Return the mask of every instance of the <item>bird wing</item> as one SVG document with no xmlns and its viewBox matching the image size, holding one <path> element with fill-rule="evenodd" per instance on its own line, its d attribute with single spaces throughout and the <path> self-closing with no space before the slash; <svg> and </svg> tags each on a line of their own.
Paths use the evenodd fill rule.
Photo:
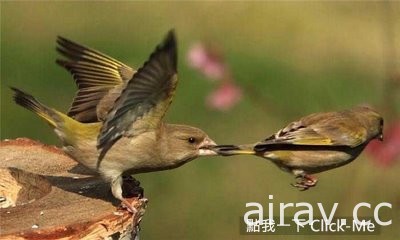
<svg viewBox="0 0 400 240">
<path fill-rule="evenodd" d="M 366 141 L 367 137 L 367 130 L 362 125 L 358 123 L 357 119 L 351 117 L 351 113 L 347 112 L 330 112 L 328 113 L 319 113 L 310 115 L 290 124 L 273 135 L 257 144 L 259 147 L 274 144 L 308 145 L 309 146 L 344 146 L 355 147 Z"/>
<path fill-rule="evenodd" d="M 57 51 L 67 58 L 67 60 L 57 59 L 57 63 L 67 69 L 72 75 L 78 88 L 76 95 L 69 110 L 68 115 L 81 122 L 96 122 L 99 120 L 97 114 L 97 107 L 100 102 L 107 94 L 113 88 L 126 82 L 131 79 L 135 71 L 130 67 L 98 51 L 81 45 L 65 38 L 59 36 L 57 39 Z M 102 101 L 102 107 L 111 108 L 115 98 L 110 101 Z"/>
<path fill-rule="evenodd" d="M 115 142 L 123 136 L 136 136 L 151 129 L 158 128 L 172 100 L 177 84 L 177 47 L 174 32 L 170 31 L 162 44 L 158 46 L 152 54 L 147 62 L 136 72 L 123 90 L 120 97 L 116 101 L 113 107 L 107 116 L 99 135 L 97 148 L 101 150 L 99 163 L 108 150 Z"/>
</svg>

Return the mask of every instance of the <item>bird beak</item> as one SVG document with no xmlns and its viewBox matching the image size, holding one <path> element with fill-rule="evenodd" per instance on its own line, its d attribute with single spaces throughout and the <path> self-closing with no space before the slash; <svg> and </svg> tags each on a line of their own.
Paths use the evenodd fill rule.
<svg viewBox="0 0 400 240">
<path fill-rule="evenodd" d="M 217 155 L 217 151 L 216 153 L 212 148 L 217 145 L 214 141 L 207 137 L 206 137 L 200 145 L 199 148 L 199 156 L 212 156 Z"/>
<path fill-rule="evenodd" d="M 240 150 L 237 146 L 233 145 L 215 145 L 217 146 L 213 146 L 212 149 L 214 151 L 219 155 L 222 156 L 230 156 L 234 155 L 231 153 L 234 152 L 236 150 Z"/>
</svg>

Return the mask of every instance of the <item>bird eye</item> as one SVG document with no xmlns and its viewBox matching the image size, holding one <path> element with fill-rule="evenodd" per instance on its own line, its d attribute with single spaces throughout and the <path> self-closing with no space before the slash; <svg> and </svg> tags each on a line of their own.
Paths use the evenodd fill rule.
<svg viewBox="0 0 400 240">
<path fill-rule="evenodd" d="M 193 143 L 195 143 L 195 138 L 191 137 L 188 139 L 188 142 L 192 144 Z"/>
</svg>

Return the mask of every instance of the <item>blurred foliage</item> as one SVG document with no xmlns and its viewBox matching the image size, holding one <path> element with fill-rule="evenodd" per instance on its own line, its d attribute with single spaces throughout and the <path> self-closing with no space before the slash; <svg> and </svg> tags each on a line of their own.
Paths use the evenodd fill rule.
<svg viewBox="0 0 400 240">
<path fill-rule="evenodd" d="M 382 2 L 349 3 L 345 2 L 251 2 L 91 2 L 1 2 L 1 138 L 29 137 L 51 144 L 60 144 L 51 130 L 34 115 L 12 103 L 9 86 L 16 86 L 31 93 L 43 102 L 62 111 L 67 111 L 75 89 L 72 79 L 66 71 L 56 65 L 55 37 L 60 35 L 99 50 L 137 68 L 146 60 L 149 54 L 170 28 L 175 28 L 178 36 L 180 81 L 175 99 L 167 116 L 169 122 L 190 124 L 204 129 L 218 143 L 245 143 L 254 142 L 266 137 L 289 122 L 312 112 L 340 109 L 366 102 L 383 109 L 384 86 L 387 75 L 385 53 L 385 29 L 387 9 Z M 349 216 L 357 202 L 369 202 L 373 205 L 385 201 L 393 204 L 393 211 L 384 211 L 383 219 L 393 218 L 393 225 L 384 229 L 378 238 L 385 239 L 399 239 L 400 181 L 398 175 L 400 163 L 387 168 L 378 167 L 364 153 L 356 161 L 344 167 L 321 174 L 318 187 L 302 193 L 289 186 L 293 178 L 261 158 L 250 157 L 214 158 L 202 158 L 175 170 L 137 176 L 150 200 L 149 207 L 142 224 L 142 239 L 259 239 L 263 237 L 239 235 L 239 219 L 246 211 L 245 202 L 260 202 L 267 208 L 269 194 L 273 194 L 275 206 L 280 202 L 309 202 L 315 206 L 318 201 L 329 207 L 335 202 L 339 203 L 337 215 Z M 224 113 L 208 110 L 203 100 L 213 85 L 187 66 L 185 57 L 188 47 L 197 40 L 209 41 L 223 47 L 226 59 L 238 83 L 255 89 L 269 101 L 264 104 L 271 107 L 271 111 L 257 107 L 245 91 L 243 101 L 230 112 Z M 395 40 L 393 49 L 400 57 L 400 3 L 393 1 L 390 5 Z M 337 239 L 341 236 L 274 236 L 274 239 Z M 375 239 L 379 236 L 352 236 L 352 239 Z M 400 110 L 400 98 L 396 97 L 395 107 Z M 385 118 L 395 118 L 385 113 Z M 286 213 L 292 216 L 293 210 Z"/>
</svg>

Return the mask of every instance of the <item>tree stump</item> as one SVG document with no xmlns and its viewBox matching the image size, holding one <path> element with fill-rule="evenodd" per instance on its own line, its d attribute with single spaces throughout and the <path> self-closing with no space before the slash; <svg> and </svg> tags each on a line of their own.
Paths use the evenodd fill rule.
<svg viewBox="0 0 400 240">
<path fill-rule="evenodd" d="M 138 209 L 137 213 L 133 214 L 123 209 L 117 208 L 119 201 L 113 198 L 109 184 L 104 182 L 101 178 L 78 164 L 59 149 L 53 146 L 47 146 L 32 140 L 23 139 L 0 141 L 0 239 L 101 239 L 109 237 L 113 239 L 133 239 L 138 233 L 138 225 L 144 213 L 146 202 L 138 199 L 133 199 L 133 206 Z"/>
</svg>

